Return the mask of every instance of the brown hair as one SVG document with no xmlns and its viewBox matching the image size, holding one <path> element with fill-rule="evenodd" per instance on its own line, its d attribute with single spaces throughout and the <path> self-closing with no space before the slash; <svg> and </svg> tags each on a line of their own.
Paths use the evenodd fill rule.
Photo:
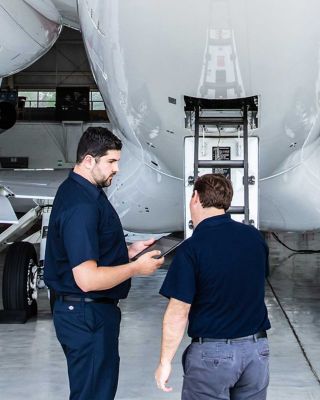
<svg viewBox="0 0 320 400">
<path fill-rule="evenodd" d="M 108 150 L 121 150 L 122 146 L 121 140 L 110 131 L 106 128 L 102 127 L 89 127 L 83 134 L 80 139 L 77 150 L 77 164 L 82 162 L 86 155 L 90 155 L 95 158 L 99 158 L 107 154 Z"/>
<path fill-rule="evenodd" d="M 199 195 L 200 202 L 203 208 L 214 207 L 218 209 L 223 209 L 226 211 L 230 206 L 232 200 L 233 194 L 233 190 L 231 181 L 221 174 L 205 174 L 205 175 L 198 177 L 194 185 L 194 192 L 196 189 Z"/>
</svg>

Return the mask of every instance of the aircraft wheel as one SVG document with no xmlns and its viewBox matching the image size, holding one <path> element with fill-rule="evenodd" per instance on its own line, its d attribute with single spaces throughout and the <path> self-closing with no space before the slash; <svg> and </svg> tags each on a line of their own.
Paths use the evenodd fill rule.
<svg viewBox="0 0 320 400">
<path fill-rule="evenodd" d="M 36 315 L 37 311 L 37 273 L 38 269 L 37 262 L 37 255 L 34 247 L 31 243 L 25 242 L 17 242 L 10 245 L 5 259 L 3 275 L 3 285 L 2 289 L 3 297 L 3 305 L 5 310 L 21 310 L 26 311 L 28 316 Z"/>
</svg>

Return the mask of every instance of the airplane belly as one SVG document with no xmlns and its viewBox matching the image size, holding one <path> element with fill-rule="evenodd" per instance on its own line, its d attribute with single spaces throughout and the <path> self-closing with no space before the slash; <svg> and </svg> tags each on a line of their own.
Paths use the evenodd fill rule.
<svg viewBox="0 0 320 400">
<path fill-rule="evenodd" d="M 319 74 L 319 49 L 320 27 L 317 21 L 320 4 L 314 0 L 306 7 L 288 0 L 282 2 L 246 0 L 210 0 L 199 2 L 195 0 L 155 1 L 139 0 L 78 2 L 83 34 L 97 80 L 103 87 L 104 96 L 113 119 L 131 142 L 138 140 L 142 147 L 150 151 L 165 162 L 172 173 L 181 176 L 183 170 L 181 161 L 183 137 L 191 134 L 184 126 L 184 95 L 208 98 L 236 98 L 256 95 L 260 97 L 260 121 L 258 133 L 261 141 L 262 177 L 271 172 L 291 151 L 290 145 L 297 141 L 296 148 L 302 145 L 316 111 Z M 270 159 L 270 149 L 276 140 L 278 149 Z M 305 110 L 301 110 L 300 103 L 306 100 Z"/>
<path fill-rule="evenodd" d="M 28 4 L 43 16 L 51 21 L 56 22 L 54 23 L 60 24 L 61 22 L 61 16 L 51 0 L 43 0 L 40 2 L 37 0 L 23 0 L 24 2 Z"/>
<path fill-rule="evenodd" d="M 94 74 L 108 108 L 111 120 L 124 140 L 132 145 L 132 151 L 143 167 L 181 180 L 183 173 L 183 138 L 193 133 L 185 127 L 184 96 L 227 99 L 259 95 L 259 127 L 253 133 L 260 137 L 260 177 L 265 180 L 283 167 L 283 160 L 290 164 L 294 159 L 291 154 L 316 141 L 320 132 L 314 128 L 319 115 L 319 58 L 320 26 L 317 20 L 320 10 L 320 3 L 316 0 L 310 0 L 307 7 L 300 2 L 268 0 L 204 0 L 200 2 L 195 0 L 121 0 L 89 1 L 79 0 L 79 14 L 84 40 Z M 261 196 L 268 186 L 269 195 L 273 196 L 273 185 L 261 184 Z"/>
<path fill-rule="evenodd" d="M 182 180 L 178 178 L 159 172 L 155 168 L 151 168 L 137 157 L 133 145 L 129 142 L 125 142 L 122 152 L 120 164 L 120 171 L 116 176 L 112 184 L 107 190 L 108 197 L 117 211 L 126 230 L 136 232 L 149 232 L 156 233 L 178 231 L 183 231 L 184 210 L 182 203 L 184 189 Z"/>
<path fill-rule="evenodd" d="M 290 158 L 284 161 L 280 167 L 272 176 L 261 180 L 260 185 L 261 192 L 260 201 L 261 214 L 260 223 L 260 227 L 265 230 L 296 231 L 300 231 L 315 230 L 319 229 L 320 213 L 319 201 L 320 197 L 320 137 L 315 142 L 293 153 Z"/>
<path fill-rule="evenodd" d="M 48 51 L 58 38 L 62 27 L 60 23 L 48 19 L 35 9 L 25 2 L 20 0 L 0 0 L 0 76 L 2 77 L 16 73 L 24 69 L 35 61 Z M 57 16 L 51 8 L 51 18 L 56 18 Z"/>
<path fill-rule="evenodd" d="M 63 24 L 71 27 L 75 29 L 79 29 L 78 10 L 77 4 L 77 0 L 48 0 L 53 3 L 55 7 L 61 16 L 63 21 Z"/>
<path fill-rule="evenodd" d="M 319 213 L 316 202 L 320 178 L 319 148 L 320 116 L 319 110 L 320 88 L 319 62 L 320 26 L 318 22 L 320 7 L 318 0 L 309 0 L 307 7 L 301 2 L 267 0 L 161 0 L 46 0 L 39 2 L 32 0 L 0 0 L 0 77 L 16 72 L 26 67 L 47 51 L 57 38 L 61 29 L 60 21 L 77 28 L 79 14 L 81 29 L 92 70 L 108 109 L 110 120 L 124 143 L 121 172 L 109 190 L 109 195 L 123 221 L 124 227 L 131 230 L 160 232 L 183 229 L 183 138 L 193 134 L 185 125 L 184 96 L 189 96 L 225 100 L 250 96 L 259 96 L 258 128 L 250 132 L 260 138 L 260 160 L 261 226 L 270 229 L 306 230 L 320 228 Z M 56 188 L 38 186 L 38 196 L 54 196 Z M 33 198 L 32 187 L 23 183 L 21 196 Z M 307 206 L 308 210 L 302 218 L 298 216 L 301 206 Z"/>
</svg>

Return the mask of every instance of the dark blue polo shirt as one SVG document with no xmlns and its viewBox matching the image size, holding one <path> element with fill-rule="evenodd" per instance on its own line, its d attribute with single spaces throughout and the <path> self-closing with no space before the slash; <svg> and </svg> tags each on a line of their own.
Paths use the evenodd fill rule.
<svg viewBox="0 0 320 400">
<path fill-rule="evenodd" d="M 268 262 L 268 247 L 259 232 L 254 227 L 235 222 L 228 213 L 220 216 L 211 217 L 204 220 L 196 227 L 192 236 L 180 245 L 161 288 L 160 293 L 169 298 L 173 298 L 191 304 L 188 333 L 190 337 L 225 338 L 233 338 L 247 336 L 270 328 L 267 311 L 264 301 L 264 288 Z"/>
<path fill-rule="evenodd" d="M 124 298 L 128 295 L 131 281 L 127 280 L 113 288 L 107 290 L 84 293 L 76 284 L 73 275 L 72 268 L 88 260 L 96 260 L 99 266 L 115 266 L 128 263 L 128 252 L 124 237 L 122 226 L 119 217 L 102 189 L 96 186 L 78 174 L 71 172 L 68 177 L 60 186 L 55 197 L 50 218 L 46 248 L 44 274 L 45 284 L 60 294 L 76 294 L 94 298 L 99 297 L 106 297 L 114 299 Z"/>
</svg>

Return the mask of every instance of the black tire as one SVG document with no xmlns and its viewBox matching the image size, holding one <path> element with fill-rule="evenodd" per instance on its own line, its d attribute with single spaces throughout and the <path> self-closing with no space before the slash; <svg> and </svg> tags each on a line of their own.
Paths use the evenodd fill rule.
<svg viewBox="0 0 320 400">
<path fill-rule="evenodd" d="M 9 246 L 4 265 L 2 290 L 3 296 L 3 305 L 5 310 L 17 310 L 26 311 L 28 316 L 29 317 L 37 313 L 37 303 L 33 296 L 34 292 L 36 292 L 37 268 L 37 255 L 34 246 L 27 242 L 16 242 Z"/>
</svg>

